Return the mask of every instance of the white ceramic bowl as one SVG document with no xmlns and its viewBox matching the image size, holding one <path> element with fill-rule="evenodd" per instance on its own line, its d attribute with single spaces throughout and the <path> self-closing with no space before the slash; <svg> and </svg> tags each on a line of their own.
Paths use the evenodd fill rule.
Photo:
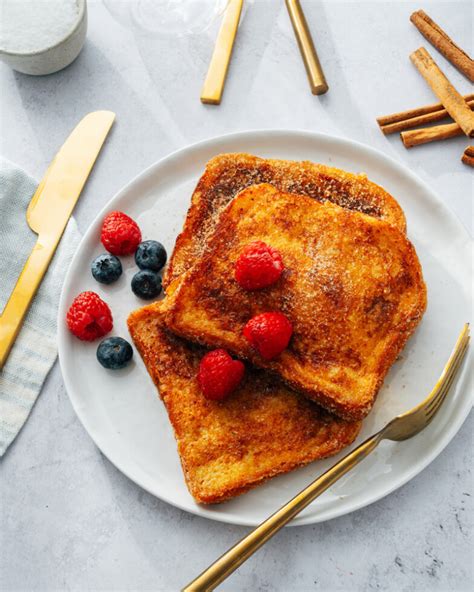
<svg viewBox="0 0 474 592">
<path fill-rule="evenodd" d="M 87 5 L 86 0 L 76 0 L 79 8 L 78 16 L 70 31 L 60 40 L 51 46 L 36 50 L 32 52 L 20 52 L 6 51 L 0 47 L 0 60 L 16 71 L 32 75 L 47 75 L 58 71 L 71 64 L 79 54 L 83 46 L 85 40 L 87 29 Z"/>
</svg>

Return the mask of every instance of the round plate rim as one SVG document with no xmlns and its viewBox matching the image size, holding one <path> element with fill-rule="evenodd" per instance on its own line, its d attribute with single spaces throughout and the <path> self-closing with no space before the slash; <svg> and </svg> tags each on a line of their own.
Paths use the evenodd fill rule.
<svg viewBox="0 0 474 592">
<path fill-rule="evenodd" d="M 65 295 L 75 261 L 79 258 L 83 244 L 87 242 L 91 229 L 111 207 L 113 203 L 137 184 L 141 183 L 158 169 L 174 159 L 178 159 L 187 153 L 205 148 L 221 142 L 241 139 L 246 137 L 250 140 L 269 136 L 290 135 L 294 138 L 299 137 L 332 142 L 357 149 L 388 164 L 398 172 L 408 178 L 437 203 L 452 224 L 456 225 L 460 233 L 472 243 L 472 239 L 463 223 L 425 182 L 402 163 L 377 149 L 355 140 L 325 133 L 294 129 L 253 129 L 215 136 L 178 148 L 150 165 L 134 177 L 117 192 L 96 215 L 83 235 L 69 266 L 63 283 L 58 310 L 58 356 L 65 387 L 74 410 L 84 428 L 95 444 L 108 460 L 128 478 L 150 494 L 175 507 L 203 518 L 225 523 L 246 526 L 256 526 L 258 521 L 238 518 L 224 513 L 208 514 L 198 505 L 191 508 L 174 500 L 169 496 L 157 493 L 135 476 L 131 472 L 113 453 L 100 444 L 100 435 L 93 429 L 79 405 L 75 387 L 69 379 L 65 364 L 65 330 L 63 320 L 65 308 Z M 468 401 L 463 407 L 454 411 L 455 421 L 452 421 L 444 435 L 423 459 L 414 464 L 411 471 L 409 471 L 390 488 L 353 504 L 350 508 L 327 510 L 322 516 L 314 515 L 298 517 L 287 526 L 300 526 L 324 522 L 356 511 L 380 500 L 406 484 L 434 461 L 460 430 L 472 407 Z"/>
</svg>

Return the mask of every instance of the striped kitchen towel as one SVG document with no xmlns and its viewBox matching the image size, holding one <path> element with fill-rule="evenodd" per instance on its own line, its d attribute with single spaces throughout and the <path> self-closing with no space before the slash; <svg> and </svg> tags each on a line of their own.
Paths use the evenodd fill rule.
<svg viewBox="0 0 474 592">
<path fill-rule="evenodd" d="M 0 457 L 3 455 L 24 424 L 39 394 L 47 375 L 57 357 L 57 311 L 62 284 L 67 269 L 80 238 L 75 222 L 71 217 L 56 253 L 28 312 L 21 330 L 0 375 Z M 2 311 L 30 252 L 35 244 L 36 236 L 29 228 L 26 221 L 26 210 L 37 185 L 33 179 L 15 165 L 0 157 L 0 311 Z"/>
</svg>

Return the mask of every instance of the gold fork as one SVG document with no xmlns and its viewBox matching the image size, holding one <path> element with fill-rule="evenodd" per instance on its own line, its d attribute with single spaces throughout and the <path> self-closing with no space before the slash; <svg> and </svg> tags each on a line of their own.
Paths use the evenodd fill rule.
<svg viewBox="0 0 474 592">
<path fill-rule="evenodd" d="M 373 451 L 382 440 L 402 441 L 413 437 L 430 424 L 443 403 L 464 358 L 469 341 L 469 325 L 465 324 L 459 336 L 454 349 L 441 375 L 432 391 L 424 401 L 409 411 L 396 417 L 378 432 L 369 438 L 314 481 L 286 504 L 225 553 L 200 575 L 184 588 L 182 592 L 207 592 L 212 590 L 223 581 L 285 525 L 341 477 Z"/>
</svg>

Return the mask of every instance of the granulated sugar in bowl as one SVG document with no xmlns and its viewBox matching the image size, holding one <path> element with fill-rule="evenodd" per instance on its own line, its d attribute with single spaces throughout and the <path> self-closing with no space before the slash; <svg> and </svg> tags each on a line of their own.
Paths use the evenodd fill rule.
<svg viewBox="0 0 474 592">
<path fill-rule="evenodd" d="M 0 0 L 0 59 L 19 72 L 35 75 L 51 74 L 68 66 L 79 54 L 84 43 L 87 29 L 87 9 L 86 0 Z"/>
</svg>

